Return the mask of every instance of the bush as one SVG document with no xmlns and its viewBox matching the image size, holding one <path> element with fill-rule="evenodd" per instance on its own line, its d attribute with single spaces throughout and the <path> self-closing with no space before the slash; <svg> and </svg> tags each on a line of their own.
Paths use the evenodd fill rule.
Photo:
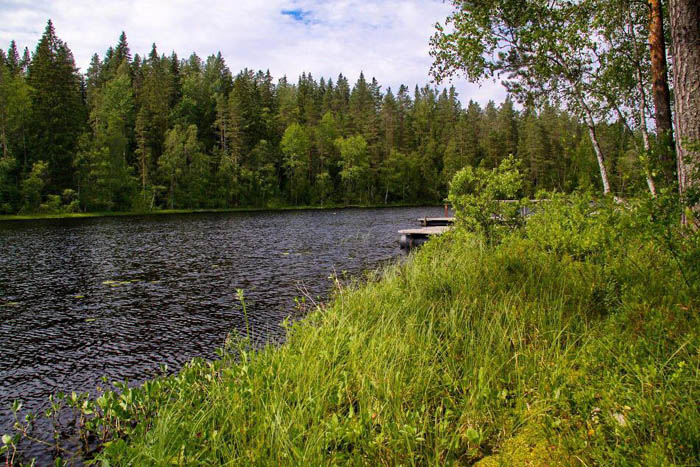
<svg viewBox="0 0 700 467">
<path fill-rule="evenodd" d="M 50 194 L 46 196 L 46 202 L 40 205 L 39 212 L 49 214 L 54 214 L 62 212 L 62 205 L 61 196 L 57 195 Z"/>
<path fill-rule="evenodd" d="M 616 206 L 610 198 L 596 201 L 587 193 L 569 196 L 552 193 L 540 208 L 529 220 L 524 230 L 524 234 L 538 244 L 539 248 L 557 255 L 567 255 L 580 260 L 617 248 L 624 239 L 625 232 L 620 229 L 622 215 L 628 215 L 623 208 Z"/>
<path fill-rule="evenodd" d="M 489 170 L 481 167 L 475 168 L 467 166 L 456 173 L 451 182 L 448 199 L 454 208 L 458 218 L 468 229 L 485 234 L 488 240 L 494 240 L 498 235 L 521 223 L 522 219 L 520 213 L 522 203 L 514 199 L 521 190 L 523 178 L 519 171 L 520 162 L 510 155 L 496 168 Z M 512 202 L 502 202 L 507 199 Z"/>
<path fill-rule="evenodd" d="M 41 200 L 43 191 L 46 184 L 46 179 L 48 175 L 48 164 L 42 161 L 38 161 L 33 164 L 31 171 L 22 183 L 22 194 L 24 201 L 23 212 L 35 212 L 41 208 Z"/>
</svg>

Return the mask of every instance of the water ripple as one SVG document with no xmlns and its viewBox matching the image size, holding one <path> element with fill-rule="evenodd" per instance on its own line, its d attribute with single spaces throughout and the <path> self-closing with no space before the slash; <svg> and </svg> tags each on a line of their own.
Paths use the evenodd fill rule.
<svg viewBox="0 0 700 467">
<path fill-rule="evenodd" d="M 142 381 L 155 374 L 162 363 L 176 370 L 196 355 L 210 359 L 232 329 L 245 335 L 245 321 L 235 291 L 244 288 L 252 336 L 259 343 L 281 338 L 280 322 L 287 316 L 298 317 L 293 300 L 300 295 L 300 285 L 314 296 L 325 297 L 330 287 L 329 274 L 344 271 L 354 274 L 399 255 L 396 230 L 415 225 L 416 217 L 441 215 L 440 208 L 398 208 L 392 209 L 234 213 L 88 219 L 52 220 L 0 223 L 0 433 L 9 430 L 12 422 L 8 407 L 13 399 L 21 399 L 29 411 L 45 410 L 48 395 L 60 391 L 93 391 L 104 374 L 112 380 Z"/>
</svg>

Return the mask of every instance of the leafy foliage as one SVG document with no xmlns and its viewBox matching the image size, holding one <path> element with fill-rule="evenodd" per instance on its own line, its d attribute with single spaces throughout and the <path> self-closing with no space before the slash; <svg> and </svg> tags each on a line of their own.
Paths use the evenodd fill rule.
<svg viewBox="0 0 700 467">
<path fill-rule="evenodd" d="M 450 184 L 449 200 L 455 210 L 460 221 L 471 230 L 484 233 L 488 239 L 492 239 L 498 226 L 502 226 L 506 230 L 518 225 L 521 220 L 521 209 L 522 205 L 516 198 L 522 188 L 522 177 L 518 169 L 520 163 L 511 156 L 502 161 L 498 167 L 489 170 L 481 167 L 475 168 L 467 166 L 456 173 Z"/>
<path fill-rule="evenodd" d="M 245 70 L 233 75 L 220 53 L 203 59 L 194 54 L 185 59 L 161 54 L 154 45 L 147 55 L 131 54 L 125 33 L 102 57 L 95 55 L 84 77 L 76 72 L 71 53 L 50 24 L 33 56 L 22 59 L 14 44 L 0 59 L 0 145 L 3 161 L 0 171 L 0 205 L 6 214 L 42 205 L 71 188 L 78 194 L 79 211 L 137 211 L 172 207 L 189 208 L 218 208 L 320 204 L 441 203 L 448 194 L 448 181 L 464 166 L 495 168 L 509 153 L 522 162 L 523 195 L 530 196 L 541 189 L 565 191 L 602 186 L 591 174 L 593 146 L 586 142 L 585 128 L 575 116 L 554 105 L 529 105 L 519 112 L 510 97 L 498 105 L 492 101 L 483 107 L 470 100 L 463 108 L 454 88 L 440 90 L 430 87 L 383 89 L 377 81 L 361 75 L 353 85 L 345 76 L 318 80 L 304 72 L 295 84 L 284 78 L 275 81 L 270 73 Z M 610 170 L 612 190 L 625 197 L 644 189 L 644 168 L 628 162 L 640 136 L 635 129 L 618 122 L 599 122 L 596 131 Z M 40 195 L 40 204 L 25 202 L 21 187 L 36 161 L 48 163 L 46 182 Z M 193 157 L 174 156 L 173 132 L 180 135 L 196 125 Z"/>
</svg>

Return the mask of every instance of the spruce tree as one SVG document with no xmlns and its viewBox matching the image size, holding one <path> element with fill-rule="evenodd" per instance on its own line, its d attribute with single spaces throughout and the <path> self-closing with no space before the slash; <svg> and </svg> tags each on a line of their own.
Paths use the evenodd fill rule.
<svg viewBox="0 0 700 467">
<path fill-rule="evenodd" d="M 28 82 L 31 87 L 32 115 L 30 129 L 30 150 L 29 165 L 39 160 L 46 160 L 48 164 L 48 190 L 57 193 L 68 187 L 73 186 L 73 161 L 76 151 L 78 138 L 85 127 L 85 109 L 81 93 L 81 80 L 76 69 L 72 53 L 65 43 L 57 37 L 50 19 L 32 57 L 28 72 Z"/>
<path fill-rule="evenodd" d="M 12 75 L 16 75 L 20 73 L 21 69 L 21 62 L 15 40 L 11 40 L 6 57 L 6 65 L 9 71 Z"/>
</svg>

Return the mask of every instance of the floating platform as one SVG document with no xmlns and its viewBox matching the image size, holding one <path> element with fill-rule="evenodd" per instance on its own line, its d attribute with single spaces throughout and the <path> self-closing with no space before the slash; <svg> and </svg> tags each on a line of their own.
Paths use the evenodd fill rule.
<svg viewBox="0 0 700 467">
<path fill-rule="evenodd" d="M 451 228 L 447 225 L 441 226 L 434 226 L 412 229 L 405 229 L 398 232 L 400 235 L 399 245 L 401 249 L 410 249 L 421 245 L 427 241 L 432 236 L 443 234 Z"/>
<path fill-rule="evenodd" d="M 448 226 L 453 225 L 455 221 L 455 217 L 439 217 L 429 218 L 425 217 L 423 218 L 419 218 L 418 220 L 422 226 L 426 227 L 435 226 Z"/>
</svg>

